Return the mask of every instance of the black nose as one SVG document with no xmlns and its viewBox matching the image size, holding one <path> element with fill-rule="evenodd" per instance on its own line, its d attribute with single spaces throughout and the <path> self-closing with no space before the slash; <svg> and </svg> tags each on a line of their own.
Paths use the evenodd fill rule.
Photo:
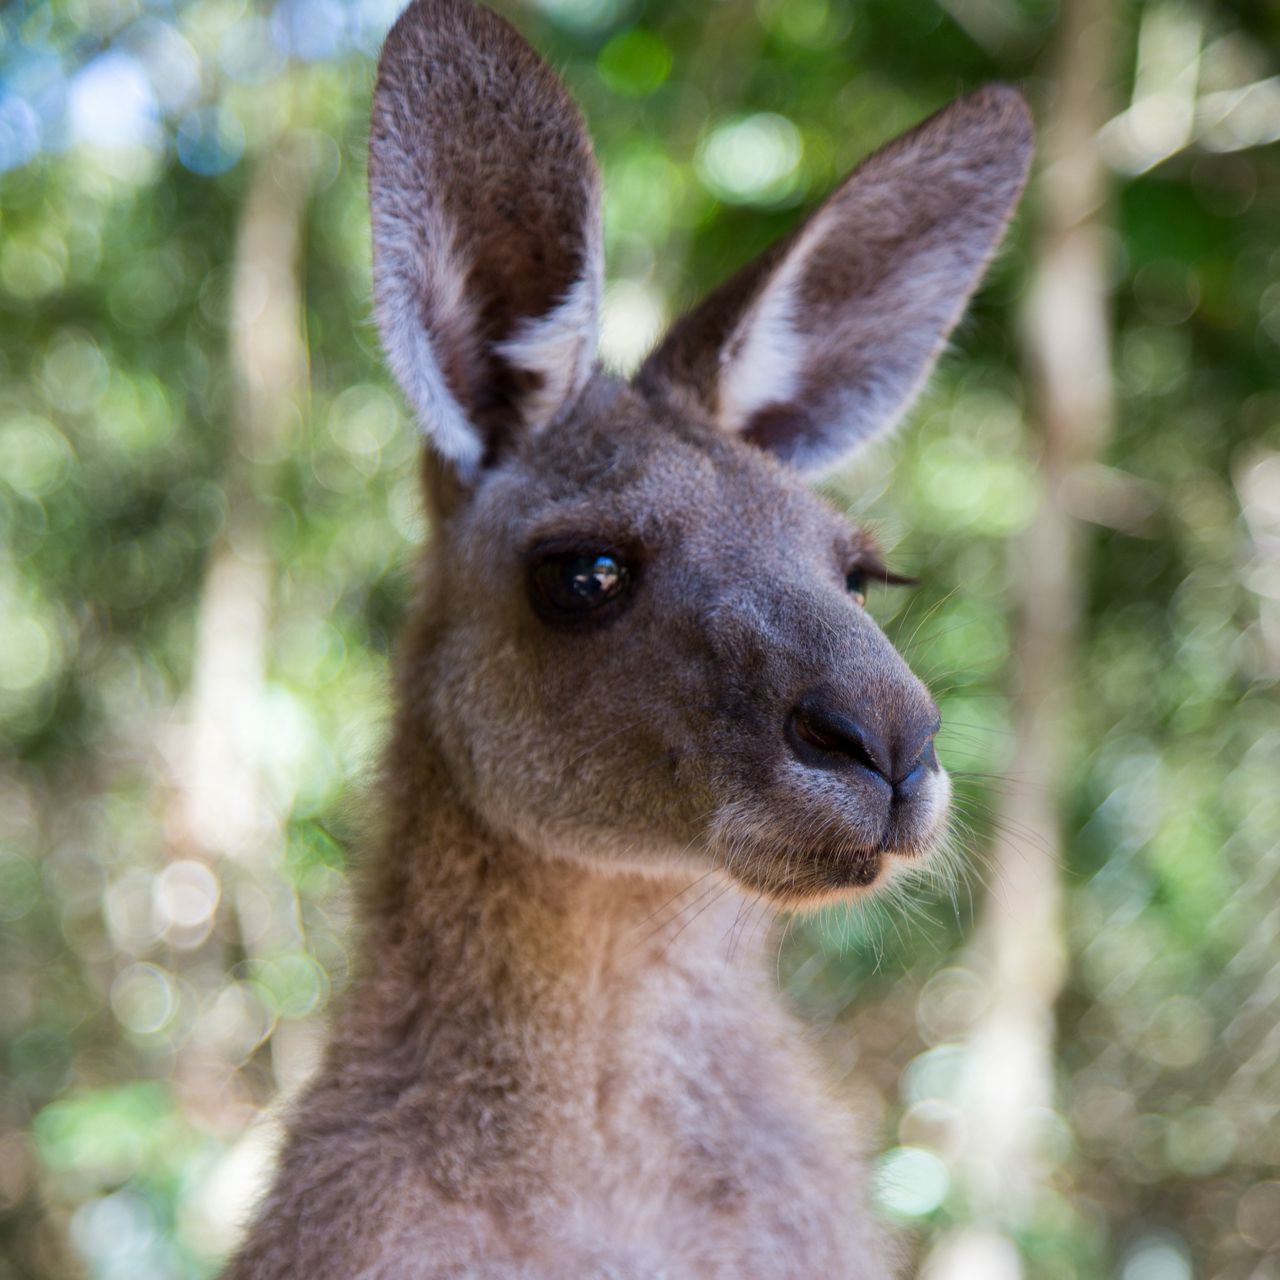
<svg viewBox="0 0 1280 1280">
<path fill-rule="evenodd" d="M 794 754 L 805 764 L 834 771 L 856 767 L 875 774 L 890 785 L 898 799 L 911 799 L 930 770 L 937 767 L 933 744 L 940 722 L 933 707 L 886 718 L 859 715 L 837 705 L 828 693 L 813 692 L 802 697 L 788 717 L 787 736 Z"/>
</svg>

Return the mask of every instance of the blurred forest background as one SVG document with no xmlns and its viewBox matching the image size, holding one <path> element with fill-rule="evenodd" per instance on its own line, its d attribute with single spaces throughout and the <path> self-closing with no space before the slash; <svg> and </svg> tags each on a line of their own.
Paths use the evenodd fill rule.
<svg viewBox="0 0 1280 1280">
<path fill-rule="evenodd" d="M 778 970 L 870 1125 L 882 1211 L 904 1226 L 930 1278 L 1280 1279 L 1280 298 L 1280 8 L 1254 0 L 533 0 L 504 10 L 565 73 L 594 129 L 607 185 L 607 360 L 631 367 L 669 317 L 794 222 L 858 157 L 968 88 L 999 77 L 1025 86 L 1042 125 L 1040 167 L 1010 244 L 907 429 L 825 489 L 879 529 L 918 591 L 876 594 L 871 608 L 941 695 L 965 871 L 952 890 L 921 891 L 911 903 L 794 922 Z M 5 762 L 0 781 L 0 1278 L 194 1280 L 214 1274 L 270 1156 L 273 1100 L 305 1075 L 346 970 L 344 868 L 359 839 L 357 806 L 388 712 L 388 661 L 424 528 L 416 492 L 415 431 L 381 363 L 371 319 L 364 151 L 373 64 L 396 0 L 11 0 L 0 9 L 0 705 Z"/>
</svg>

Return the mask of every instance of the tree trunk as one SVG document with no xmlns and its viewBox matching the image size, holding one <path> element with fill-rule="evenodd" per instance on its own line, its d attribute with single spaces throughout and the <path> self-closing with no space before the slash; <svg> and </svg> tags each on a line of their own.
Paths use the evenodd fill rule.
<svg viewBox="0 0 1280 1280">
<path fill-rule="evenodd" d="M 269 498 L 273 465 L 293 447 L 308 397 L 309 376 L 300 267 L 302 230 L 313 179 L 314 157 L 304 140 L 287 124 L 259 157 L 239 222 L 233 262 L 229 352 L 235 392 L 232 437 L 224 482 L 227 521 L 212 551 L 199 605 L 186 751 L 178 781 L 178 849 L 222 872 L 225 897 L 245 877 L 271 895 L 286 817 L 264 787 L 260 747 L 269 731 L 265 701 L 275 568 L 269 543 Z M 240 928 L 248 952 L 287 945 L 296 931 L 294 903 L 274 903 L 269 928 Z M 271 1043 L 277 1085 L 296 1083 L 285 1036 Z"/>
<path fill-rule="evenodd" d="M 967 1135 L 959 1167 L 972 1222 L 939 1243 L 924 1272 L 933 1280 L 1001 1280 L 1023 1274 L 1009 1233 L 1028 1222 L 1048 1167 L 1045 1119 L 1053 1104 L 1053 1012 L 1064 974 L 1058 798 L 1069 766 L 1067 752 L 1084 552 L 1065 495 L 1071 473 L 1097 456 L 1109 434 L 1112 411 L 1106 253 L 1103 229 L 1107 182 L 1095 138 L 1108 112 L 1118 34 L 1111 0 L 1069 0 L 1062 6 L 1053 101 L 1042 116 L 1042 160 L 1036 196 L 1036 252 L 1023 327 L 1024 351 L 1031 378 L 1033 419 L 1040 447 L 1040 491 L 1037 513 L 1017 549 L 1016 584 L 1020 607 L 1015 643 L 1017 683 L 1013 691 L 1017 784 L 1002 802 L 994 851 L 994 892 L 987 898 L 970 959 L 990 996 L 968 1045 L 963 1104 Z"/>
</svg>

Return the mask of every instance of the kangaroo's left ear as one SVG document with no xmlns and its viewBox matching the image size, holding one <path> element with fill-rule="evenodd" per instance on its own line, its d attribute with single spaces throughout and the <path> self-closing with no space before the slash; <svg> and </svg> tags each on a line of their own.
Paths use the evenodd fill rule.
<svg viewBox="0 0 1280 1280">
<path fill-rule="evenodd" d="M 871 156 L 790 236 L 722 285 L 678 323 L 637 374 L 637 385 L 737 434 L 805 470 L 828 467 L 897 421 L 918 392 L 1001 239 L 1025 181 L 1033 148 L 1031 115 L 1018 91 L 994 85 L 961 99 Z"/>
</svg>

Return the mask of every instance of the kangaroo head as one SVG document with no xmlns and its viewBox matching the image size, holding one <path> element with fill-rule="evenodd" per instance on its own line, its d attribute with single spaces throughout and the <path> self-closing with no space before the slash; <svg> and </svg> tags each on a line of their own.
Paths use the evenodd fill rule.
<svg viewBox="0 0 1280 1280">
<path fill-rule="evenodd" d="M 415 0 L 388 36 L 375 92 L 370 166 L 378 317 L 390 363 L 420 419 L 427 441 L 427 492 L 433 515 L 424 610 L 405 675 L 406 711 L 434 741 L 466 803 L 495 830 L 531 851 L 628 869 L 719 866 L 751 890 L 792 905 L 871 887 L 897 861 L 924 856 L 944 824 L 950 787 L 933 751 L 938 709 L 863 607 L 863 582 L 889 576 L 874 541 L 806 488 L 805 476 L 837 463 L 894 424 L 917 392 L 997 245 L 1024 181 L 1031 147 L 1030 118 L 1014 90 L 991 87 L 964 98 L 866 160 L 798 229 L 684 316 L 629 383 L 600 371 L 594 359 L 602 274 L 599 177 L 581 116 L 555 75 L 502 19 L 463 0 Z"/>
</svg>

